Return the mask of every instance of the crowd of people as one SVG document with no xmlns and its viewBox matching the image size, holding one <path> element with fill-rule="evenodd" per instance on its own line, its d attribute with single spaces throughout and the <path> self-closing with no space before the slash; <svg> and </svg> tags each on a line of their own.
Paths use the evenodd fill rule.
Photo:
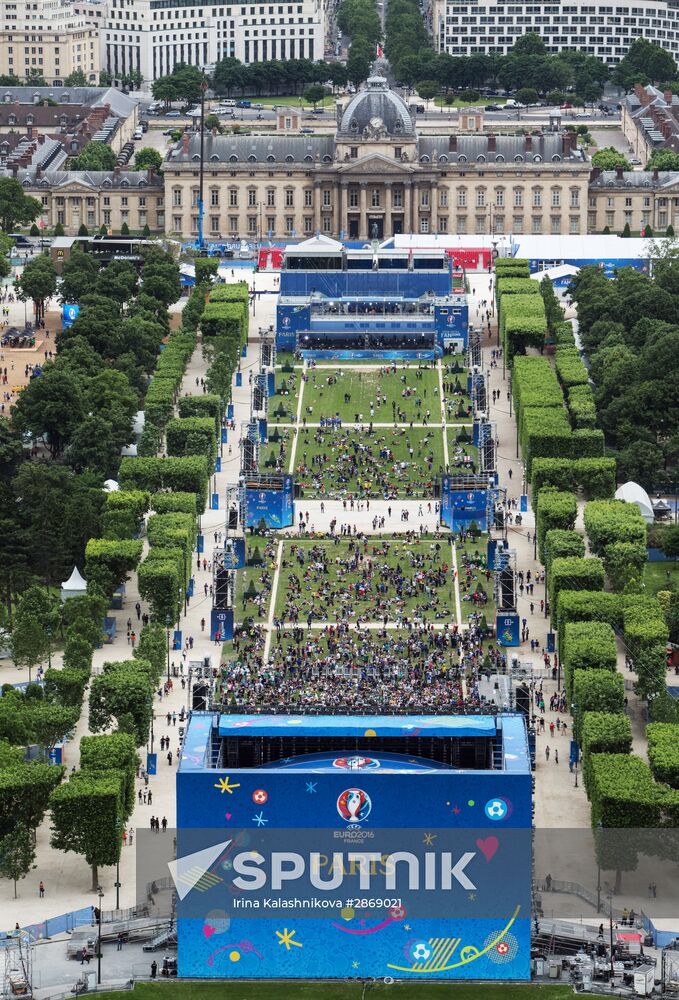
<svg viewBox="0 0 679 1000">
<path fill-rule="evenodd" d="M 308 545 L 292 544 L 285 552 L 280 566 L 283 576 L 281 590 L 286 597 L 281 617 L 284 622 L 360 620 L 391 622 L 407 619 L 440 621 L 453 615 L 453 603 L 450 547 L 437 540 L 429 542 L 420 540 L 414 532 L 409 532 L 404 541 L 371 540 L 366 536 L 357 536 L 341 545 L 340 538 Z"/>
</svg>

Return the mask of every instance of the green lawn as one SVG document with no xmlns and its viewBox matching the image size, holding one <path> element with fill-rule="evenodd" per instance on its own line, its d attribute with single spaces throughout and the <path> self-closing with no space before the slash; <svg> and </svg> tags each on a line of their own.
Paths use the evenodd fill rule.
<svg viewBox="0 0 679 1000">
<path fill-rule="evenodd" d="M 442 473 L 443 461 L 443 439 L 440 427 L 410 429 L 406 427 L 373 429 L 373 434 L 357 432 L 346 426 L 339 430 L 322 430 L 317 428 L 300 430 L 296 453 L 294 474 L 305 495 L 309 497 L 356 498 L 382 497 L 386 498 L 431 496 L 433 491 L 433 484 Z"/>
<path fill-rule="evenodd" d="M 505 105 L 507 98 L 491 97 L 480 95 L 478 99 L 474 101 L 464 101 L 455 97 L 452 104 L 447 105 L 445 97 L 441 96 L 434 98 L 434 104 L 438 107 L 444 106 L 444 111 L 446 107 L 458 108 L 481 107 L 491 104 Z"/>
<path fill-rule="evenodd" d="M 455 473 L 465 471 L 474 472 L 478 471 L 478 449 L 472 444 L 464 439 L 459 442 L 457 440 L 462 428 L 448 427 L 447 432 L 449 463 L 450 470 Z M 465 461 L 465 457 L 471 458 L 473 466 Z M 469 429 L 468 436 L 471 437 L 471 429 Z"/>
<path fill-rule="evenodd" d="M 288 473 L 289 457 L 293 439 L 296 432 L 294 428 L 282 427 L 273 427 L 269 426 L 269 444 L 260 445 L 260 453 L 259 467 L 262 472 L 278 472 Z"/>
<path fill-rule="evenodd" d="M 495 605 L 493 595 L 493 574 L 487 580 L 485 572 L 487 564 L 487 535 L 482 535 L 478 542 L 466 541 L 463 545 L 456 541 L 456 551 L 461 603 L 462 621 L 466 622 L 471 614 L 478 612 L 485 614 L 488 624 L 493 624 L 495 616 Z M 475 603 L 471 596 L 482 591 L 488 596 L 485 604 L 480 600 Z"/>
<path fill-rule="evenodd" d="M 420 424 L 430 410 L 429 422 L 440 423 L 440 396 L 438 371 L 432 366 L 403 365 L 395 369 L 375 367 L 360 369 L 312 369 L 304 388 L 302 415 L 310 422 L 318 422 L 321 417 L 339 416 L 345 422 L 403 423 L 413 421 Z"/>
<path fill-rule="evenodd" d="M 256 622 L 263 623 L 267 621 L 270 604 L 277 544 L 276 540 L 254 539 L 248 541 L 247 552 L 249 560 L 258 549 L 262 560 L 262 564 L 252 565 L 246 564 L 245 568 L 236 574 L 236 621 L 241 622 L 250 615 Z"/>
<path fill-rule="evenodd" d="M 647 592 L 654 595 L 660 590 L 664 590 L 669 589 L 673 586 L 679 585 L 679 561 L 668 561 L 664 562 L 647 562 L 644 569 L 644 581 Z"/>
<path fill-rule="evenodd" d="M 130 996 L 137 1000 L 220 1000 L 226 995 L 232 1000 L 362 1000 L 364 986 L 359 982 L 336 983 L 322 982 L 232 982 L 223 980 L 215 983 L 187 982 L 137 983 L 132 993 L 128 991 L 107 993 L 108 1000 L 129 1000 Z M 375 984 L 366 993 L 366 997 L 401 1000 L 572 1000 L 574 993 L 569 985 L 529 985 L 523 986 L 483 983 L 485 984 L 409 983 Z"/>
<path fill-rule="evenodd" d="M 303 623 L 311 611 L 313 621 L 357 620 L 397 622 L 405 616 L 434 621 L 455 619 L 451 548 L 446 542 L 373 539 L 366 544 L 344 540 L 338 543 L 328 540 L 285 542 L 275 606 L 276 616 L 290 622 L 296 613 Z"/>
</svg>

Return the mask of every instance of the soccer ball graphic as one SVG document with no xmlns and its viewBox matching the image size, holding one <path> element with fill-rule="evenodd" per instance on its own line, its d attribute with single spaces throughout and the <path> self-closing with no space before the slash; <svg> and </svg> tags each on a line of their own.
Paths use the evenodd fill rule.
<svg viewBox="0 0 679 1000">
<path fill-rule="evenodd" d="M 485 806 L 485 814 L 488 819 L 495 822 L 501 821 L 509 816 L 511 811 L 510 803 L 506 800 L 501 798 L 496 798 L 488 801 Z"/>
<path fill-rule="evenodd" d="M 503 815 L 505 807 L 501 802 L 495 801 L 490 804 L 488 808 L 488 812 L 489 816 L 500 817 Z"/>
<path fill-rule="evenodd" d="M 432 951 L 426 942 L 416 942 L 411 950 L 412 959 L 420 962 L 428 960 L 431 955 Z"/>
</svg>

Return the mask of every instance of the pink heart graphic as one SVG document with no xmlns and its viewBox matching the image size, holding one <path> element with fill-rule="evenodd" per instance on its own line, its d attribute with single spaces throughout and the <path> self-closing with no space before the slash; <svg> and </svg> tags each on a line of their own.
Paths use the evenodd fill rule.
<svg viewBox="0 0 679 1000">
<path fill-rule="evenodd" d="M 226 813 L 225 816 L 227 820 L 230 820 L 232 816 L 232 814 L 230 813 Z"/>
<path fill-rule="evenodd" d="M 216 932 L 216 928 L 207 924 L 205 924 L 203 928 L 203 932 L 206 939 L 208 939 Z"/>
<path fill-rule="evenodd" d="M 476 844 L 487 862 L 489 862 L 495 854 L 499 847 L 499 842 L 497 837 L 491 835 L 484 839 L 477 839 Z"/>
</svg>

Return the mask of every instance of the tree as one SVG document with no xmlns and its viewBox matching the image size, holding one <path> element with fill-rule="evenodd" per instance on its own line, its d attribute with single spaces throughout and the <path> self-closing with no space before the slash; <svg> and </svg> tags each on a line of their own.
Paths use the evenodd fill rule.
<svg viewBox="0 0 679 1000">
<path fill-rule="evenodd" d="M 20 277 L 16 280 L 15 285 L 19 298 L 24 301 L 28 299 L 33 299 L 36 320 L 44 319 L 45 301 L 56 294 L 57 280 L 54 263 L 48 255 L 42 254 L 28 262 L 25 266 Z"/>
<path fill-rule="evenodd" d="M 359 51 L 357 52 L 351 52 L 347 61 L 347 75 L 354 85 L 357 86 L 368 78 L 370 71 L 370 57 L 364 52 Z"/>
<path fill-rule="evenodd" d="M 621 232 L 621 237 L 626 238 L 630 238 L 631 236 L 631 231 L 630 226 L 628 222 L 626 222 L 622 234 Z"/>
<path fill-rule="evenodd" d="M 30 683 L 32 669 L 40 663 L 48 654 L 50 639 L 48 628 L 54 629 L 56 623 L 52 604 L 45 591 L 38 587 L 31 587 L 24 594 L 16 609 L 12 622 L 11 640 L 12 657 L 17 667 L 28 667 Z"/>
<path fill-rule="evenodd" d="M 422 100 L 428 101 L 436 97 L 440 91 L 440 86 L 435 80 L 421 80 L 416 85 L 416 89 L 419 96 Z"/>
<path fill-rule="evenodd" d="M 84 295 L 91 291 L 99 270 L 98 265 L 92 255 L 83 251 L 79 243 L 74 242 L 70 256 L 63 263 L 59 292 L 62 303 L 78 303 Z"/>
<path fill-rule="evenodd" d="M 173 101 L 178 99 L 177 87 L 172 76 L 166 76 L 159 78 L 152 83 L 151 90 L 154 100 L 163 102 L 167 107 Z"/>
<path fill-rule="evenodd" d="M 5 835 L 0 841 L 0 877 L 12 880 L 14 885 L 14 898 L 17 899 L 17 882 L 21 879 L 25 878 L 28 873 L 35 868 L 35 859 L 36 853 L 34 831 L 22 823 L 17 823 L 12 832 Z"/>
<path fill-rule="evenodd" d="M 121 228 L 121 236 L 129 236 L 130 234 L 129 226 L 127 222 L 123 222 Z"/>
<path fill-rule="evenodd" d="M 83 148 L 78 155 L 71 160 L 71 168 L 75 170 L 83 170 L 102 171 L 113 170 L 116 165 L 116 155 L 111 147 L 101 142 L 89 141 Z"/>
<path fill-rule="evenodd" d="M 64 236 L 65 232 L 64 227 L 62 223 L 58 222 L 55 226 L 52 234 L 56 237 Z"/>
<path fill-rule="evenodd" d="M 152 147 L 144 147 L 135 154 L 135 168 L 138 170 L 144 170 L 153 169 L 158 171 L 162 165 L 163 160 L 162 156 L 157 150 Z"/>
<path fill-rule="evenodd" d="M 72 775 L 67 783 L 55 789 L 50 798 L 53 825 L 51 843 L 55 849 L 82 854 L 91 868 L 93 891 L 99 884 L 98 867 L 113 865 L 119 860 L 124 819 L 124 776 L 116 770 L 95 775 L 83 770 Z"/>
<path fill-rule="evenodd" d="M 151 231 L 149 226 L 147 222 L 143 228 L 142 234 L 144 238 L 145 239 L 149 239 L 151 235 Z"/>
<path fill-rule="evenodd" d="M 523 104 L 530 105 L 538 103 L 538 94 L 536 88 L 524 87 L 516 91 L 516 100 Z"/>
<path fill-rule="evenodd" d="M 29 235 L 33 237 L 36 237 L 40 235 L 40 230 L 38 226 L 34 223 L 33 223 L 30 228 Z"/>
<path fill-rule="evenodd" d="M 68 87 L 84 87 L 88 86 L 88 81 L 82 69 L 77 69 L 67 76 L 64 81 L 64 85 Z"/>
<path fill-rule="evenodd" d="M 661 149 L 653 152 L 649 159 L 645 168 L 648 172 L 656 169 L 663 171 L 675 171 L 679 170 L 679 154 L 667 149 Z"/>
<path fill-rule="evenodd" d="M 32 379 L 20 395 L 13 412 L 13 419 L 20 430 L 29 431 L 36 437 L 46 436 L 52 456 L 58 457 L 83 417 L 82 400 L 82 382 L 67 370 L 62 370 L 54 364 L 47 363 L 38 379 Z"/>
<path fill-rule="evenodd" d="M 210 131 L 216 131 L 221 133 L 222 129 L 221 122 L 219 116 L 215 114 L 208 114 L 205 118 L 204 124 L 206 129 Z"/>
<path fill-rule="evenodd" d="M 305 89 L 303 96 L 305 101 L 313 105 L 314 110 L 320 102 L 323 101 L 327 94 L 326 88 L 319 84 L 314 84 Z"/>
<path fill-rule="evenodd" d="M 19 225 L 26 225 L 34 221 L 42 212 L 41 202 L 37 199 L 26 195 L 20 182 L 13 177 L 0 177 L 0 226 L 5 233 L 10 233 Z"/>
<path fill-rule="evenodd" d="M 625 170 L 631 170 L 631 165 L 623 153 L 611 146 L 598 149 L 592 156 L 592 165 L 603 170 L 613 170 L 621 166 Z"/>
</svg>

